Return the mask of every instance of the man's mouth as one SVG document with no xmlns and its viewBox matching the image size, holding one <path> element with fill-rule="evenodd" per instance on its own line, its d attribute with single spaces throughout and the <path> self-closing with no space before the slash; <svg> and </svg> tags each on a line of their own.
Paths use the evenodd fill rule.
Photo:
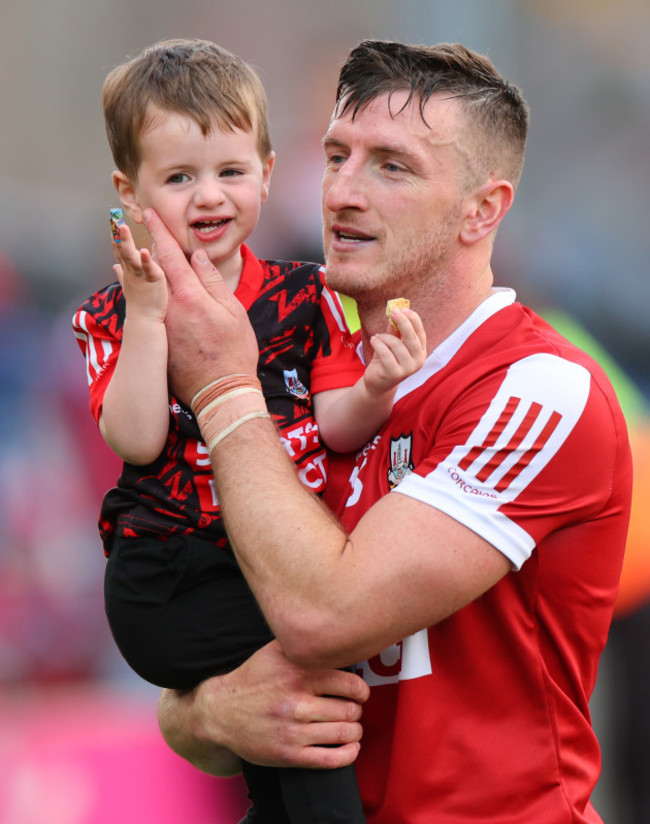
<svg viewBox="0 0 650 824">
<path fill-rule="evenodd" d="M 336 239 L 340 242 L 354 244 L 374 240 L 375 238 L 367 234 L 349 229 L 334 229 L 333 233 Z"/>
</svg>

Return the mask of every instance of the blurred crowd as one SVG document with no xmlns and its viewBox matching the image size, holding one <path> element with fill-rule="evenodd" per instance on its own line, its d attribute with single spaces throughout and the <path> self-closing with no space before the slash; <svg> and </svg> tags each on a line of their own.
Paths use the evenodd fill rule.
<svg viewBox="0 0 650 824">
<path fill-rule="evenodd" d="M 100 441 L 88 413 L 87 391 L 83 380 L 83 361 L 70 345 L 70 319 L 46 312 L 37 305 L 28 285 L 7 257 L 0 260 L 0 430 L 2 434 L 0 470 L 0 671 L 4 687 L 85 679 L 105 674 L 111 654 L 102 613 L 98 609 L 103 559 L 97 550 L 96 517 L 101 494 L 115 481 L 117 465 Z"/>
</svg>

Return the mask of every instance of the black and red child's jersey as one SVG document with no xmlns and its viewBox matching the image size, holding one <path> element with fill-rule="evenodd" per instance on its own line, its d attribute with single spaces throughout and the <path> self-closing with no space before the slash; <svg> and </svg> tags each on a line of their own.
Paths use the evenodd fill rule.
<svg viewBox="0 0 650 824">
<path fill-rule="evenodd" d="M 324 391 L 353 385 L 364 371 L 356 354 L 338 296 L 325 286 L 322 269 L 318 264 L 281 261 L 260 261 L 243 245 L 243 271 L 235 294 L 246 308 L 257 337 L 260 352 L 258 371 L 268 409 L 279 429 L 281 440 L 295 464 L 302 482 L 315 492 L 323 492 L 326 479 L 326 453 L 313 416 L 312 395 Z M 208 452 L 191 409 L 169 394 L 169 435 L 161 455 L 147 467 L 125 463 L 116 487 L 106 494 L 100 516 L 100 530 L 107 555 L 114 534 L 126 536 L 193 534 L 225 545 L 227 541 L 214 488 Z M 99 291 L 81 305 L 73 319 L 73 329 L 86 360 L 92 415 L 99 421 L 104 396 L 120 352 L 126 304 L 121 286 L 116 282 Z"/>
</svg>

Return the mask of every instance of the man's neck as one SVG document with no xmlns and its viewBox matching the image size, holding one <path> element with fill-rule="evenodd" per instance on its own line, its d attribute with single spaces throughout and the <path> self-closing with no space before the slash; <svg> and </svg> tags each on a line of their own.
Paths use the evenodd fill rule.
<svg viewBox="0 0 650 824">
<path fill-rule="evenodd" d="M 482 275 L 464 288 L 456 289 L 451 293 L 438 292 L 433 294 L 418 294 L 411 299 L 411 306 L 421 317 L 427 338 L 427 356 L 460 326 L 491 293 L 493 282 L 492 270 L 488 267 Z M 372 356 L 372 349 L 369 342 L 372 335 L 387 331 L 386 304 L 382 301 L 381 305 L 370 302 L 358 304 L 358 311 L 361 327 L 363 351 L 367 363 Z"/>
</svg>

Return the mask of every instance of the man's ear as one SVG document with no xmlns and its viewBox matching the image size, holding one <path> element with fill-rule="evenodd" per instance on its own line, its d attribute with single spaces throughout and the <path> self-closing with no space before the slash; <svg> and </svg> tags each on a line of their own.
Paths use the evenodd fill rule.
<svg viewBox="0 0 650 824">
<path fill-rule="evenodd" d="M 143 224 L 143 210 L 140 204 L 133 185 L 125 173 L 115 170 L 112 175 L 113 183 L 117 191 L 123 206 L 132 220 L 138 224 Z"/>
<path fill-rule="evenodd" d="M 460 233 L 460 240 L 467 244 L 473 244 L 494 233 L 512 205 L 514 198 L 514 188 L 508 180 L 490 180 L 470 196 L 467 213 L 463 222 Z"/>
</svg>

